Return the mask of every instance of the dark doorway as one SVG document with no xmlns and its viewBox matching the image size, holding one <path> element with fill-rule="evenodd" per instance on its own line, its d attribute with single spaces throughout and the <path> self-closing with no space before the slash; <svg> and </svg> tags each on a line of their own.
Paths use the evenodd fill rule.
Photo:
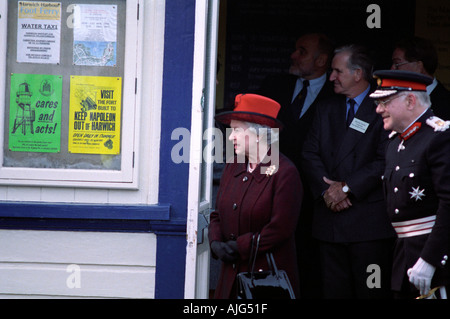
<svg viewBox="0 0 450 319">
<path fill-rule="evenodd" d="M 399 38 L 414 35 L 415 9 L 415 1 L 407 0 L 378 1 L 380 16 L 380 28 L 373 27 L 368 21 L 373 11 L 370 5 L 378 2 L 371 0 L 225 0 L 226 6 L 226 33 L 224 97 L 223 103 L 225 108 L 230 106 L 236 94 L 256 90 L 264 78 L 269 74 L 286 73 L 289 67 L 290 59 L 290 54 L 294 51 L 295 41 L 301 34 L 312 31 L 323 32 L 333 39 L 337 45 L 341 45 L 353 43 L 364 44 L 372 50 L 376 63 L 376 69 L 389 68 L 391 64 L 392 47 Z"/>
</svg>

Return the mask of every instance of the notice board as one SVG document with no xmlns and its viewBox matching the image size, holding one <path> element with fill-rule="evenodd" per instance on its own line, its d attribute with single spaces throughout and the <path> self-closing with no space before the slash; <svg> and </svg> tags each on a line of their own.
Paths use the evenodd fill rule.
<svg viewBox="0 0 450 319">
<path fill-rule="evenodd" d="M 122 92 L 124 72 L 126 13 L 126 0 L 97 1 L 87 0 L 61 0 L 57 1 L 8 1 L 8 40 L 6 69 L 6 103 L 4 123 L 4 133 L 3 166 L 8 167 L 82 169 L 121 170 L 122 122 L 123 115 L 122 102 Z M 84 125 L 83 130 L 79 130 L 80 122 Z M 83 114 L 76 118 L 75 114 Z"/>
</svg>

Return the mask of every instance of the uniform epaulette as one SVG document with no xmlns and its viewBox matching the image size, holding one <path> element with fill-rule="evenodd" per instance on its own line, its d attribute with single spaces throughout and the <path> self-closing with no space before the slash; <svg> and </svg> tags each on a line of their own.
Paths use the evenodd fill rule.
<svg viewBox="0 0 450 319">
<path fill-rule="evenodd" d="M 435 116 L 432 116 L 426 120 L 426 123 L 433 128 L 435 132 L 438 131 L 446 131 L 450 126 L 450 121 L 445 121 Z"/>
</svg>

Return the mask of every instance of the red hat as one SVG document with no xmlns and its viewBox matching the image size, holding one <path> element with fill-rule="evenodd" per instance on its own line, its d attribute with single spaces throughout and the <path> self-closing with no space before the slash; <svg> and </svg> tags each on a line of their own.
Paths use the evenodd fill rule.
<svg viewBox="0 0 450 319">
<path fill-rule="evenodd" d="M 279 103 L 269 98 L 255 94 L 238 94 L 235 99 L 235 107 L 233 111 L 225 112 L 216 115 L 215 119 L 220 122 L 228 125 L 233 120 L 245 121 L 267 126 L 271 128 L 281 128 L 282 126 L 281 122 L 276 118 L 281 107 Z"/>
</svg>

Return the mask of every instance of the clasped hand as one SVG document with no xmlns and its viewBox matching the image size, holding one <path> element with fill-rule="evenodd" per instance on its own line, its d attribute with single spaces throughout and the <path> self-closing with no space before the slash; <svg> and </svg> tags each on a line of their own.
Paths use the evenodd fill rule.
<svg viewBox="0 0 450 319">
<path fill-rule="evenodd" d="M 352 204 L 347 194 L 343 192 L 342 187 L 342 182 L 333 181 L 323 176 L 323 180 L 330 186 L 324 193 L 323 198 L 327 207 L 334 212 L 339 212 L 349 208 Z"/>
<path fill-rule="evenodd" d="M 227 242 L 212 241 L 211 245 L 211 249 L 218 259 L 227 262 L 231 263 L 236 261 L 238 259 L 239 255 L 239 254 L 236 241 L 231 240 Z"/>
</svg>

